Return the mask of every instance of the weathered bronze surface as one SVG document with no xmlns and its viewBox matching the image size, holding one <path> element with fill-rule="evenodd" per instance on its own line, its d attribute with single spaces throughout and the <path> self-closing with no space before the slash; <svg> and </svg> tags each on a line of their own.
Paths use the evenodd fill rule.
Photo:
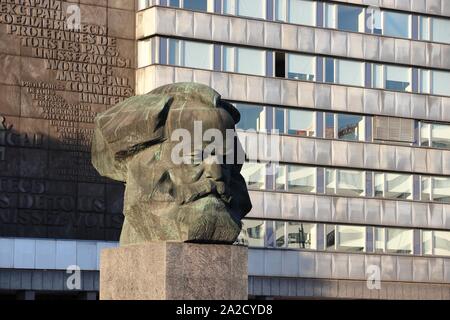
<svg viewBox="0 0 450 320">
<path fill-rule="evenodd" d="M 180 83 L 160 87 L 146 95 L 131 97 L 97 116 L 95 122 L 95 130 L 92 148 L 93 165 L 101 175 L 126 183 L 124 206 L 125 219 L 120 240 L 122 245 L 161 240 L 184 241 L 215 243 L 233 243 L 239 235 L 241 228 L 241 220 L 252 208 L 245 182 L 240 173 L 242 165 L 232 161 L 218 161 L 219 153 L 204 157 L 199 162 L 191 161 L 180 164 L 173 160 L 172 151 L 180 141 L 173 141 L 172 134 L 176 129 L 186 129 L 191 138 L 192 157 L 204 151 L 211 141 L 195 143 L 195 127 L 194 122 L 201 123 L 201 138 L 208 129 L 218 129 L 225 140 L 227 130 L 233 130 L 240 117 L 239 113 L 232 105 L 221 100 L 219 94 L 209 87 L 193 83 Z M 224 141 L 223 158 L 231 141 Z M 236 147 L 240 147 L 238 138 Z"/>
</svg>

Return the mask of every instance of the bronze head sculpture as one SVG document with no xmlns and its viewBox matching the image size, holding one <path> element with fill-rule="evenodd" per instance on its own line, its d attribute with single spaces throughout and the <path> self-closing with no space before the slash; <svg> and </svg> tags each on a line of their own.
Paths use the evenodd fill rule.
<svg viewBox="0 0 450 320">
<path fill-rule="evenodd" d="M 181 241 L 215 243 L 233 243 L 237 238 L 241 230 L 241 219 L 252 209 L 245 181 L 240 173 L 242 165 L 236 161 L 216 161 L 228 152 L 229 141 L 208 156 L 202 156 L 209 142 L 187 143 L 192 146 L 192 153 L 183 155 L 185 159 L 191 157 L 199 160 L 180 163 L 174 160 L 173 152 L 179 143 L 171 138 L 176 130 L 181 129 L 193 136 L 198 133 L 194 123 L 201 123 L 201 134 L 211 129 L 226 137 L 226 131 L 235 130 L 235 124 L 240 120 L 240 114 L 232 105 L 222 100 L 219 94 L 208 86 L 192 83 L 177 83 L 158 88 L 145 95 L 131 97 L 97 116 L 95 120 L 95 130 L 92 148 L 92 163 L 100 174 L 118 181 L 125 182 L 124 212 L 125 218 L 120 239 L 121 246 L 149 241 Z M 238 139 L 233 139 L 234 151 L 240 147 Z"/>
</svg>

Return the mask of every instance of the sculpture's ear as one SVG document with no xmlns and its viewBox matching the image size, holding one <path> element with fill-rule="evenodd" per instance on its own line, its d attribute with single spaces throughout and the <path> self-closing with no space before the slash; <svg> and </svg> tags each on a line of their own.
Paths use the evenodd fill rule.
<svg viewBox="0 0 450 320">
<path fill-rule="evenodd" d="M 231 116 L 236 124 L 240 121 L 240 113 L 232 104 L 222 100 L 219 100 L 218 104 L 217 102 L 218 107 L 220 107 L 226 110 Z"/>
<path fill-rule="evenodd" d="M 125 181 L 127 172 L 124 164 L 122 160 L 149 146 L 160 142 L 165 139 L 164 130 L 172 99 L 169 95 L 155 95 L 149 94 L 129 98 L 103 113 L 97 115 L 95 119 L 95 130 L 92 145 L 92 163 L 97 170 L 102 176 L 106 176 L 115 180 Z"/>
</svg>

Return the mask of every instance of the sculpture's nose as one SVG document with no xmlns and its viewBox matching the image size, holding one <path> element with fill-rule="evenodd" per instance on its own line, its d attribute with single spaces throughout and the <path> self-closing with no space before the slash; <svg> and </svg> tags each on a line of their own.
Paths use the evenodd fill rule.
<svg viewBox="0 0 450 320">
<path fill-rule="evenodd" d="M 229 171 L 226 165 L 218 157 L 214 156 L 211 156 L 205 159 L 204 158 L 203 167 L 203 178 L 208 178 L 217 181 L 222 181 L 226 183 L 228 183 L 229 177 Z"/>
</svg>

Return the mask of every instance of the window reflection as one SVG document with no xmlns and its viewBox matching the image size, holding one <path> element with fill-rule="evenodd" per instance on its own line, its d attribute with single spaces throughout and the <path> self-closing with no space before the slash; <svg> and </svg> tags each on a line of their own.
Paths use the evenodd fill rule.
<svg viewBox="0 0 450 320">
<path fill-rule="evenodd" d="M 365 175 L 363 171 L 350 170 L 332 169 L 326 169 L 326 192 L 329 194 L 334 194 L 348 196 L 360 196 L 364 195 L 364 183 Z"/>
<path fill-rule="evenodd" d="M 401 13 L 389 11 L 383 11 L 383 19 L 384 23 L 383 30 L 383 34 L 388 36 L 408 38 L 410 37 L 410 15 L 408 14 Z"/>
<path fill-rule="evenodd" d="M 364 118 L 363 116 L 355 115 L 337 114 L 337 124 L 338 126 L 337 131 L 338 139 L 351 140 L 358 141 L 364 141 L 365 133 L 365 129 Z"/>
<path fill-rule="evenodd" d="M 265 124 L 266 119 L 265 116 L 265 112 L 264 107 L 260 106 L 239 103 L 235 105 L 241 115 L 240 121 L 237 125 L 237 129 L 247 130 L 264 131 L 266 127 Z"/>
<path fill-rule="evenodd" d="M 315 81 L 315 56 L 292 54 L 288 54 L 288 78 L 299 80 Z"/>
<path fill-rule="evenodd" d="M 243 166 L 241 172 L 241 174 L 244 178 L 247 183 L 248 187 L 251 189 L 257 189 L 261 190 L 265 189 L 265 175 L 266 171 L 265 168 L 265 164 L 261 163 L 252 163 L 246 162 Z"/>
</svg>

